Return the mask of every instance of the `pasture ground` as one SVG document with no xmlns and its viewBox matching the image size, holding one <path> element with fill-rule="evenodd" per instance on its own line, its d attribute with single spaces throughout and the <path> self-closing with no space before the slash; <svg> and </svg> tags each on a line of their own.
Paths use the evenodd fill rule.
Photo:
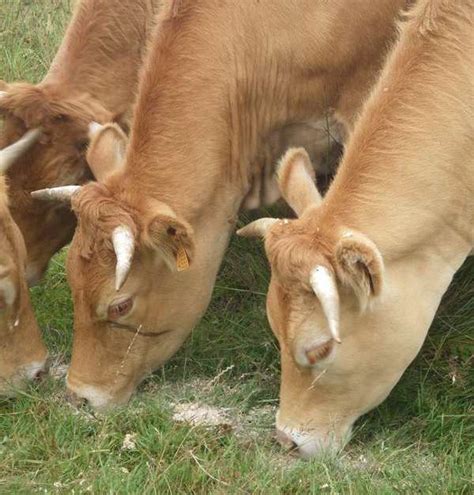
<svg viewBox="0 0 474 495">
<path fill-rule="evenodd" d="M 14 400 L 0 401 L 0 493 L 114 493 L 168 493 L 357 494 L 451 494 L 472 493 L 474 449 L 473 392 L 474 262 L 468 259 L 444 299 L 422 351 L 384 404 L 358 421 L 352 441 L 339 458 L 302 461 L 284 453 L 273 439 L 273 419 L 278 397 L 279 369 L 278 349 L 265 318 L 264 302 L 269 273 L 260 243 L 234 238 L 219 276 L 211 306 L 202 322 L 176 357 L 142 385 L 130 406 L 103 417 L 73 410 L 64 400 L 64 379 L 51 377 Z M 46 71 L 59 43 L 71 8 L 69 0 L 0 0 L 0 78 L 8 81 L 19 80 L 38 81 Z M 63 251 L 53 260 L 45 282 L 33 290 L 34 306 L 47 343 L 56 361 L 56 374 L 71 355 L 72 304 L 65 276 Z M 173 421 L 173 406 L 190 402 L 224 408 L 229 420 L 213 428 L 187 426 Z"/>
</svg>

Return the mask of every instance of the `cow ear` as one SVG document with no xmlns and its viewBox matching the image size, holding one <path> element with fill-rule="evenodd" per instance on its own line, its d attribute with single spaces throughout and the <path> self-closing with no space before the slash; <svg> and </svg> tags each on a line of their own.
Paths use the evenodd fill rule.
<svg viewBox="0 0 474 495">
<path fill-rule="evenodd" d="M 132 119 L 133 115 L 131 111 L 127 111 L 119 113 L 113 115 L 112 120 L 115 123 L 119 126 L 124 133 L 128 136 L 130 133 L 131 128 L 132 124 Z"/>
<path fill-rule="evenodd" d="M 97 181 L 102 182 L 108 177 L 121 169 L 124 163 L 125 153 L 127 142 L 127 137 L 118 124 L 113 123 L 105 125 L 95 123 L 91 123 L 89 127 L 89 136 L 90 142 L 86 158 L 90 168 Z"/>
<path fill-rule="evenodd" d="M 343 284 L 351 287 L 354 291 L 361 305 L 361 309 L 365 309 L 370 301 L 381 294 L 383 285 L 384 271 L 384 265 L 382 255 L 374 243 L 368 237 L 358 232 L 352 231 L 348 231 L 343 234 L 336 247 L 335 256 L 335 266 L 338 277 Z"/>
<path fill-rule="evenodd" d="M 313 206 L 318 206 L 322 200 L 321 196 L 316 187 L 315 182 L 315 173 L 310 159 L 306 151 L 302 148 L 291 148 L 286 153 L 281 160 L 277 170 L 279 185 L 283 196 L 285 200 L 298 216 L 301 216 L 308 207 Z"/>
<path fill-rule="evenodd" d="M 192 227 L 183 219 L 177 217 L 175 213 L 169 208 L 165 206 L 157 211 L 146 226 L 146 243 L 159 253 L 163 258 L 171 270 L 182 271 L 187 270 L 191 265 L 194 253 L 194 236 Z"/>
</svg>

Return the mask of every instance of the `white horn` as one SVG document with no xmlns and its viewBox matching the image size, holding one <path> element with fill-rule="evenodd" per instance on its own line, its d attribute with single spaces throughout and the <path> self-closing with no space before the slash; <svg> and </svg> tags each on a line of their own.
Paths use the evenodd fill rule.
<svg viewBox="0 0 474 495">
<path fill-rule="evenodd" d="M 123 285 L 129 273 L 133 258 L 135 246 L 135 239 L 129 227 L 123 226 L 119 226 L 114 229 L 112 236 L 112 241 L 117 261 L 116 268 L 115 288 L 118 292 Z"/>
<path fill-rule="evenodd" d="M 320 302 L 326 317 L 332 337 L 336 342 L 341 343 L 339 332 L 339 297 L 336 282 L 330 271 L 325 266 L 317 266 L 311 271 L 310 278 L 310 283 L 313 290 Z"/>
<path fill-rule="evenodd" d="M 5 173 L 11 165 L 35 143 L 38 139 L 41 134 L 41 129 L 33 129 L 26 132 L 19 140 L 12 144 L 1 150 L 0 151 L 0 174 Z"/>
<path fill-rule="evenodd" d="M 88 131 L 89 139 L 93 139 L 105 126 L 94 121 L 90 123 L 88 127 Z"/>
<path fill-rule="evenodd" d="M 239 236 L 244 237 L 264 237 L 269 228 L 277 222 L 281 222 L 288 223 L 288 220 L 281 220 L 274 218 L 261 218 L 254 221 L 240 229 L 235 233 Z"/>
<path fill-rule="evenodd" d="M 31 196 L 35 199 L 48 200 L 64 202 L 70 202 L 72 197 L 75 193 L 81 189 L 81 186 L 77 185 L 71 185 L 67 186 L 62 186 L 44 189 L 31 192 Z"/>
</svg>

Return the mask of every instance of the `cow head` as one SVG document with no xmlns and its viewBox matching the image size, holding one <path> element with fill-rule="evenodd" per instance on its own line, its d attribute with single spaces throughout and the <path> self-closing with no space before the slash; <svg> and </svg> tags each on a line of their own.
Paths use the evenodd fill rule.
<svg viewBox="0 0 474 495">
<path fill-rule="evenodd" d="M 12 146 L 0 150 L 0 395 L 10 395 L 24 384 L 27 380 L 36 378 L 44 371 L 47 354 L 46 349 L 41 339 L 40 332 L 33 314 L 25 278 L 26 251 L 21 233 L 12 219 L 8 207 L 6 184 L 2 175 L 11 164 L 29 147 L 39 138 L 39 131 L 31 131 Z"/>
<path fill-rule="evenodd" d="M 296 220 L 260 219 L 238 231 L 241 236 L 265 238 L 265 247 L 272 271 L 267 300 L 267 313 L 270 324 L 280 344 L 282 375 L 279 412 L 277 418 L 277 435 L 282 443 L 297 449 L 304 456 L 311 456 L 324 449 L 338 450 L 349 438 L 353 423 L 357 418 L 377 405 L 386 397 L 418 350 L 424 337 L 411 324 L 425 309 L 412 307 L 405 298 L 414 297 L 403 284 L 403 275 L 409 288 L 408 276 L 400 270 L 401 280 L 391 279 L 392 286 L 388 297 L 384 281 L 387 275 L 381 255 L 374 243 L 363 234 L 338 223 L 338 219 L 328 212 L 315 186 L 311 164 L 305 150 L 289 150 L 279 167 L 279 181 L 283 196 L 298 215 Z M 407 308 L 402 315 L 399 310 L 400 304 Z M 396 285 L 404 289 L 397 294 Z"/>
<path fill-rule="evenodd" d="M 35 197 L 52 200 L 72 199 L 72 207 L 78 218 L 78 225 L 68 254 L 67 271 L 74 301 L 75 313 L 73 355 L 67 381 L 71 395 L 87 400 L 94 408 L 101 409 L 126 402 L 139 382 L 176 352 L 207 305 L 212 284 L 193 273 L 194 239 L 192 227 L 164 203 L 131 190 L 116 177 L 122 166 L 126 137 L 116 125 L 111 124 L 104 126 L 91 126 L 93 136 L 87 157 L 97 181 L 75 188 L 60 188 L 32 193 Z M 203 305 L 196 302 L 205 293 Z"/>
<path fill-rule="evenodd" d="M 30 192 L 44 187 L 82 183 L 92 177 L 85 159 L 85 153 L 88 142 L 88 126 L 91 121 L 107 122 L 113 117 L 95 100 L 86 94 L 74 94 L 65 87 L 54 85 L 41 85 L 35 86 L 23 83 L 7 84 L 0 82 L 0 114 L 4 120 L 0 144 L 4 147 L 16 141 L 29 129 L 42 128 L 42 135 L 32 148 L 20 156 L 8 173 L 11 213 L 23 235 L 28 253 L 27 276 L 30 286 L 39 280 L 47 267 L 49 260 L 59 249 L 70 241 L 74 231 L 75 217 L 65 205 L 38 201 L 31 197 Z"/>
</svg>

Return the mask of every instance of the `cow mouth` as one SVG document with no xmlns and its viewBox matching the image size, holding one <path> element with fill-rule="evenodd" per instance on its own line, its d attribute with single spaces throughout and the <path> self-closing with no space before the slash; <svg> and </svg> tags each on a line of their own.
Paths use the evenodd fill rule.
<svg viewBox="0 0 474 495">
<path fill-rule="evenodd" d="M 155 337 L 159 337 L 165 334 L 171 333 L 174 330 L 168 329 L 158 332 L 152 332 L 144 330 L 142 325 L 136 327 L 108 320 L 107 319 L 107 324 L 112 328 L 118 331 L 122 330 L 127 331 L 134 334 L 138 337 L 138 336 L 155 338 Z"/>
</svg>

